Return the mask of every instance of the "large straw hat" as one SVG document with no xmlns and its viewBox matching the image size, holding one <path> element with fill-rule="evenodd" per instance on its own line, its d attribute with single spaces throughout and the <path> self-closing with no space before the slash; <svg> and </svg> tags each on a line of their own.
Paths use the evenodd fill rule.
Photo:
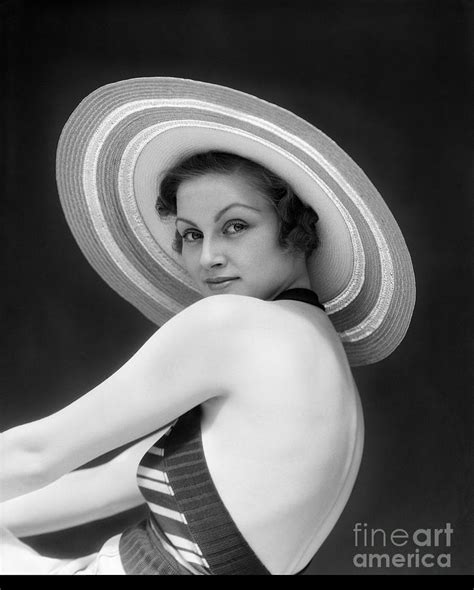
<svg viewBox="0 0 474 590">
<path fill-rule="evenodd" d="M 415 301 L 415 284 L 411 260 L 402 234 L 386 204 L 365 174 L 340 147 L 315 127 L 288 111 L 250 95 L 216 85 L 184 79 L 155 77 L 125 80 L 99 88 L 80 103 L 67 122 L 60 138 L 57 156 L 57 178 L 60 196 L 68 222 L 83 252 L 96 271 L 122 296 L 158 325 L 201 297 L 171 246 L 174 235 L 174 224 L 160 221 L 155 209 L 157 186 L 163 172 L 181 158 L 198 152 L 213 150 L 232 152 L 260 163 L 288 181 L 300 198 L 316 210 L 320 218 L 318 229 L 321 245 L 308 262 L 311 281 L 339 335 L 352 365 L 370 364 L 388 356 L 400 343 L 409 325 Z"/>
</svg>

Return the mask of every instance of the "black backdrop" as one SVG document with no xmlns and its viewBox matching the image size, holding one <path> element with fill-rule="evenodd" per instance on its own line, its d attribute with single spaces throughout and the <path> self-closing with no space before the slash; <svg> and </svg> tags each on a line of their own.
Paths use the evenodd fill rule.
<svg viewBox="0 0 474 590">
<path fill-rule="evenodd" d="M 382 193 L 403 231 L 414 262 L 418 292 L 414 319 L 405 341 L 389 359 L 372 366 L 353 370 L 365 408 L 366 446 L 358 481 L 343 515 L 313 561 L 308 573 L 451 573 L 458 574 L 472 571 L 472 522 L 469 518 L 472 407 L 469 386 L 470 300 L 468 187 L 467 141 L 469 29 L 472 25 L 472 3 L 467 1 L 341 0 L 317 2 L 251 2 L 105 1 L 33 2 L 14 0 L 1 3 L 3 35 L 2 104 L 3 143 L 2 170 L 2 367 L 1 429 L 44 416 L 75 399 L 117 369 L 156 328 L 101 281 L 82 256 L 63 218 L 55 186 L 55 149 L 62 126 L 79 101 L 98 86 L 124 78 L 161 75 L 194 78 L 234 87 L 287 107 L 322 129 L 355 159 Z M 356 522 L 384 530 L 452 527 L 451 567 L 357 568 L 352 561 L 356 552 L 353 529 Z M 30 544 L 50 554 L 68 556 L 95 550 L 104 539 L 141 515 L 139 509 L 114 518 L 65 531 L 29 539 Z M 371 551 L 397 553 L 396 548 L 379 546 Z M 401 553 L 416 550 L 408 544 Z"/>
</svg>

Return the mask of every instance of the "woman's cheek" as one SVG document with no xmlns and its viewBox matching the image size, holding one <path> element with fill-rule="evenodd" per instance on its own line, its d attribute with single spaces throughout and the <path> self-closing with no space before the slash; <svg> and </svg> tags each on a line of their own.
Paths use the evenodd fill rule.
<svg viewBox="0 0 474 590">
<path fill-rule="evenodd" d="M 197 265 L 198 257 L 194 251 L 188 247 L 183 247 L 182 257 L 184 265 L 189 274 L 196 275 L 198 270 Z"/>
</svg>

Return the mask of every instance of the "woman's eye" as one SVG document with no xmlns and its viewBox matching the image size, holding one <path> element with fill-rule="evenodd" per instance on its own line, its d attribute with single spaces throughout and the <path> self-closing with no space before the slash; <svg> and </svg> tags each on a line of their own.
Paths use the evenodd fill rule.
<svg viewBox="0 0 474 590">
<path fill-rule="evenodd" d="M 201 237 L 201 233 L 197 231 L 191 230 L 184 232 L 182 236 L 183 241 L 190 243 L 194 242 L 200 239 Z"/>
<path fill-rule="evenodd" d="M 239 221 L 234 221 L 229 223 L 225 226 L 224 233 L 231 234 L 235 234 L 240 233 L 245 230 L 248 226 L 244 223 Z"/>
</svg>

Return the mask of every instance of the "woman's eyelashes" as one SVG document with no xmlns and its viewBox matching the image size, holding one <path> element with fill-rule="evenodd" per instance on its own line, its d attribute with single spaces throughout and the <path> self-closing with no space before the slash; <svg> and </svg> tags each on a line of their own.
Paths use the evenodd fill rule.
<svg viewBox="0 0 474 590">
<path fill-rule="evenodd" d="M 233 220 L 226 223 L 223 230 L 225 234 L 230 234 L 232 235 L 236 234 L 241 233 L 244 231 L 248 228 L 248 224 L 240 220 Z"/>
<path fill-rule="evenodd" d="M 223 235 L 232 236 L 240 234 L 246 230 L 249 226 L 247 223 L 241 220 L 231 220 L 224 224 L 222 231 Z M 202 232 L 194 228 L 190 228 L 183 231 L 181 235 L 184 242 L 190 243 L 194 243 L 200 240 L 203 236 Z"/>
<path fill-rule="evenodd" d="M 198 241 L 202 236 L 201 232 L 197 231 L 199 230 L 190 229 L 183 232 L 182 236 L 181 236 L 184 242 L 191 243 Z"/>
</svg>

